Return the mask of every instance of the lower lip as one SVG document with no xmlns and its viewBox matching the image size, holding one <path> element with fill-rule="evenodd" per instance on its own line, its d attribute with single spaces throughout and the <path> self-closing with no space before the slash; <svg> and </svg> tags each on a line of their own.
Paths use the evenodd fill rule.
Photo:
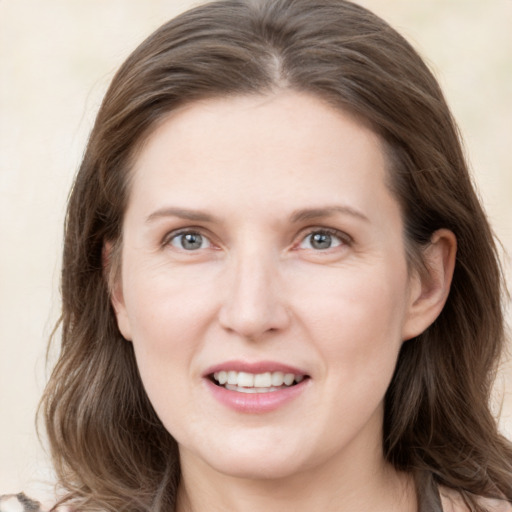
<svg viewBox="0 0 512 512">
<path fill-rule="evenodd" d="M 217 385 L 208 379 L 205 379 L 206 385 L 215 398 L 222 404 L 227 407 L 238 412 L 254 414 L 260 414 L 277 410 L 296 398 L 305 390 L 310 379 L 306 379 L 295 385 L 270 392 L 262 393 L 246 393 L 229 390 L 221 386 Z"/>
</svg>

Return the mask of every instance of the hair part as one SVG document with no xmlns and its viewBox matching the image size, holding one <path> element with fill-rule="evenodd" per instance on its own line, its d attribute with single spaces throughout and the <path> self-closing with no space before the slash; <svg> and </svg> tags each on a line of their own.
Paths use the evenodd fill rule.
<svg viewBox="0 0 512 512">
<path fill-rule="evenodd" d="M 41 404 L 57 474 L 68 494 L 65 499 L 86 510 L 120 511 L 173 510 L 179 478 L 179 460 L 176 443 L 160 422 L 143 389 L 131 344 L 122 339 L 108 293 L 119 276 L 123 216 L 128 202 L 131 166 L 144 142 L 169 113 L 183 105 L 203 99 L 236 95 L 268 94 L 285 89 L 311 94 L 369 123 L 382 140 L 390 162 L 390 186 L 402 208 L 409 260 L 419 267 L 422 253 L 436 229 L 448 228 L 457 236 L 458 252 L 450 296 L 439 318 L 420 336 L 403 344 L 394 376 L 386 396 L 383 441 L 386 459 L 398 470 L 415 473 L 420 501 L 438 483 L 460 491 L 475 510 L 482 510 L 472 495 L 512 498 L 512 446 L 499 434 L 488 404 L 493 378 L 505 342 L 502 306 L 503 282 L 493 235 L 473 187 L 454 122 L 436 80 L 413 48 L 389 25 L 365 9 L 345 0 L 219 0 L 191 10 L 164 24 L 132 53 L 113 79 L 98 114 L 69 201 L 66 220 L 62 282 L 62 337 L 60 357 L 48 384 Z M 111 248 L 105 256 L 105 243 Z"/>
</svg>

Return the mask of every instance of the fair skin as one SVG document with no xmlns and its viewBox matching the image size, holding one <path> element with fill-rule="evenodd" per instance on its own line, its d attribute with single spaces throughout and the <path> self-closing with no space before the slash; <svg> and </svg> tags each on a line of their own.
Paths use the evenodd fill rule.
<svg viewBox="0 0 512 512">
<path fill-rule="evenodd" d="M 421 276 L 407 265 L 400 208 L 386 184 L 388 173 L 380 140 L 367 126 L 313 97 L 287 90 L 272 95 L 216 99 L 193 103 L 170 114 L 151 135 L 135 160 L 128 207 L 124 218 L 121 274 L 113 292 L 113 301 L 122 335 L 133 344 L 143 384 L 161 421 L 178 442 L 182 471 L 177 511 L 354 511 L 416 511 L 415 493 L 411 480 L 386 464 L 382 452 L 383 397 L 391 379 L 401 344 L 425 330 L 439 314 L 447 297 L 455 256 L 455 238 L 448 230 L 437 231 L 424 255 L 431 272 Z M 294 383 L 282 381 L 288 373 Z"/>
</svg>

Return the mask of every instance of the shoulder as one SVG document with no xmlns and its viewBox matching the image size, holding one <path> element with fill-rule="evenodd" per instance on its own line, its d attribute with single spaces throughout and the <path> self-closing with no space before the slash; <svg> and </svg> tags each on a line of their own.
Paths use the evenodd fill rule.
<svg viewBox="0 0 512 512">
<path fill-rule="evenodd" d="M 471 512 L 465 503 L 461 495 L 456 491 L 441 486 L 440 490 L 440 494 L 443 512 Z M 506 501 L 502 500 L 478 497 L 476 499 L 479 505 L 484 508 L 487 512 L 512 512 L 512 504 Z"/>
</svg>

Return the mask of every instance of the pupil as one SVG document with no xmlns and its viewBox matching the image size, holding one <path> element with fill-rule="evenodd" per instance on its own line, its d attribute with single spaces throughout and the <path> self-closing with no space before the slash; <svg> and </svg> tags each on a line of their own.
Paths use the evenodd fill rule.
<svg viewBox="0 0 512 512">
<path fill-rule="evenodd" d="M 313 248 L 320 249 L 326 249 L 330 248 L 332 241 L 331 235 L 327 233 L 315 233 L 312 237 L 311 244 Z"/>
<path fill-rule="evenodd" d="M 189 233 L 182 236 L 182 245 L 184 249 L 189 250 L 197 249 L 201 247 L 202 243 L 202 237 L 200 234 L 194 233 Z"/>
</svg>

